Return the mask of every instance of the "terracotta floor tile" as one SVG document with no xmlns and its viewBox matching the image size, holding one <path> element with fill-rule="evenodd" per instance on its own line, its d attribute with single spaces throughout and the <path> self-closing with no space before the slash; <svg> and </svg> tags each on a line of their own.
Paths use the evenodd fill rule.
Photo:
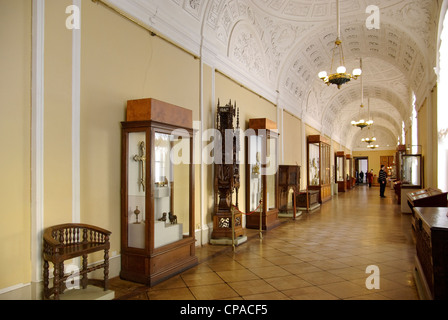
<svg viewBox="0 0 448 320">
<path fill-rule="evenodd" d="M 251 271 L 248 269 L 242 269 L 240 270 L 221 271 L 217 272 L 217 274 L 223 281 L 228 282 L 246 281 L 249 280 L 259 279 L 259 277 Z"/>
<path fill-rule="evenodd" d="M 245 296 L 264 293 L 277 291 L 277 289 L 272 286 L 267 282 L 264 280 L 258 279 L 260 280 L 252 280 L 233 282 L 228 283 L 239 295 L 244 296 Z"/>
<path fill-rule="evenodd" d="M 270 267 L 263 267 L 251 268 L 250 270 L 256 275 L 264 279 L 277 277 L 291 275 L 291 273 L 282 268 L 278 266 L 272 266 Z"/>
<path fill-rule="evenodd" d="M 188 288 L 179 288 L 177 289 L 153 290 L 148 291 L 147 295 L 148 295 L 149 300 L 194 300 L 195 298 L 191 292 Z"/>
<path fill-rule="evenodd" d="M 214 272 L 210 272 L 208 273 L 204 273 L 186 274 L 182 275 L 182 278 L 188 287 L 206 285 L 217 284 L 225 282 Z"/>
<path fill-rule="evenodd" d="M 239 297 L 239 294 L 228 285 L 226 284 L 216 284 L 212 285 L 208 285 L 192 287 L 190 289 L 192 293 L 197 300 L 210 300 L 227 299 Z"/>
<path fill-rule="evenodd" d="M 318 287 L 314 286 L 309 286 L 311 287 L 306 287 L 288 290 L 282 292 L 293 300 L 339 300 L 337 297 L 329 293 Z"/>
<path fill-rule="evenodd" d="M 312 284 L 305 280 L 299 277 L 294 275 L 289 275 L 291 276 L 285 276 L 265 279 L 265 281 L 278 290 L 281 291 L 297 288 L 307 287 L 308 286 L 312 286 Z"/>
</svg>

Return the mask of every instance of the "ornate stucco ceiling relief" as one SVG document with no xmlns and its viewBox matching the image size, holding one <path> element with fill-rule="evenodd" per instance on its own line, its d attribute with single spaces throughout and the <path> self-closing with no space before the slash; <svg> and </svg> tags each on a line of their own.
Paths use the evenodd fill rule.
<svg viewBox="0 0 448 320">
<path fill-rule="evenodd" d="M 358 131 L 350 125 L 351 118 L 355 116 L 361 102 L 360 81 L 351 81 L 340 89 L 328 87 L 316 76 L 322 70 L 330 71 L 336 31 L 336 0 L 106 0 L 124 11 L 147 23 L 156 31 L 166 36 L 192 52 L 206 55 L 203 60 L 272 101 L 281 101 L 283 107 L 317 129 L 348 144 L 354 143 Z M 346 67 L 349 72 L 358 66 L 362 56 L 364 73 L 365 99 L 373 98 L 378 109 L 373 111 L 377 122 L 385 123 L 382 136 L 389 136 L 389 140 L 395 140 L 399 134 L 401 121 L 407 121 L 412 113 L 412 93 L 416 95 L 418 106 L 422 103 L 435 67 L 439 1 L 433 0 L 340 0 L 342 37 Z M 379 29 L 368 29 L 365 22 L 369 15 L 365 9 L 371 5 L 378 6 L 380 17 Z"/>
</svg>

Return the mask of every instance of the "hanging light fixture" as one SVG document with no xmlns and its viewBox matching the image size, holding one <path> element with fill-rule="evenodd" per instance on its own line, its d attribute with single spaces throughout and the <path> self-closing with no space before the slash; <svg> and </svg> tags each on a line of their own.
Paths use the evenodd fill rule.
<svg viewBox="0 0 448 320">
<path fill-rule="evenodd" d="M 336 0 L 337 10 L 337 37 L 333 51 L 332 56 L 332 61 L 329 76 L 326 71 L 321 71 L 318 75 L 321 80 L 328 85 L 333 84 L 337 85 L 338 89 L 340 89 L 342 85 L 348 82 L 352 79 L 357 79 L 362 73 L 362 69 L 358 68 L 353 70 L 352 74 L 346 73 L 345 61 L 343 53 L 343 49 L 342 45 L 341 36 L 340 15 L 339 0 Z M 335 54 L 338 50 L 340 58 L 340 64 L 335 73 L 331 73 L 333 70 L 334 60 Z"/>
<path fill-rule="evenodd" d="M 367 148 L 372 149 L 380 148 L 379 147 L 379 145 L 375 145 L 371 144 L 367 146 Z"/>
<path fill-rule="evenodd" d="M 370 145 L 371 144 L 374 142 L 376 142 L 376 137 L 374 135 L 372 136 L 369 135 L 367 138 L 363 138 L 362 141 L 363 142 L 365 142 Z M 370 130 L 370 127 L 367 129 Z"/>
<path fill-rule="evenodd" d="M 362 129 L 369 126 L 373 125 L 374 121 L 370 119 L 370 100 L 369 98 L 368 107 L 368 114 L 369 120 L 360 119 L 359 121 L 352 121 L 351 124 Z M 363 81 L 363 77 L 361 77 L 361 97 L 360 114 L 361 116 L 361 111 L 363 110 L 364 106 L 364 92 Z M 362 58 L 361 60 L 361 68 L 362 66 Z"/>
</svg>

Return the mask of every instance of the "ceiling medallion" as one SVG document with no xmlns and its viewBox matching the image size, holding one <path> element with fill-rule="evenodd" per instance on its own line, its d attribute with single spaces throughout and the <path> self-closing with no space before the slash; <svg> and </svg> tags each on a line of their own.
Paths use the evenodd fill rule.
<svg viewBox="0 0 448 320">
<path fill-rule="evenodd" d="M 352 75 L 346 72 L 345 62 L 341 38 L 340 14 L 339 1 L 340 0 L 336 0 L 337 4 L 337 30 L 338 34 L 333 51 L 332 57 L 332 61 L 330 71 L 330 75 L 328 75 L 326 71 L 321 71 L 318 75 L 321 80 L 329 86 L 331 84 L 337 85 L 338 89 L 340 89 L 342 85 L 348 82 L 352 79 L 357 79 L 362 73 L 362 69 L 358 68 L 353 70 Z M 333 69 L 334 59 L 336 52 L 339 52 L 340 60 L 340 66 L 337 68 L 336 73 L 331 73 Z"/>
</svg>

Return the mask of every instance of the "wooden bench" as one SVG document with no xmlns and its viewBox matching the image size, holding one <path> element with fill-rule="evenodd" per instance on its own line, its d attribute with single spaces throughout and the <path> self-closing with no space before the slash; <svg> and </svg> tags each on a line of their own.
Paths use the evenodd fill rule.
<svg viewBox="0 0 448 320">
<path fill-rule="evenodd" d="M 106 292 L 108 288 L 109 262 L 109 254 L 110 244 L 109 239 L 111 232 L 94 226 L 83 224 L 63 224 L 50 227 L 45 230 L 43 238 L 44 280 L 44 299 L 50 299 L 53 294 L 54 300 L 59 300 L 60 295 L 67 289 L 66 283 L 69 278 L 74 276 L 70 274 L 65 275 L 64 270 L 64 261 L 72 258 L 82 257 L 82 270 L 79 271 L 80 283 L 83 289 L 86 289 L 89 283 L 94 284 L 100 283 Z M 89 268 L 87 258 L 90 253 L 98 252 L 99 251 L 104 251 L 104 263 Z M 104 268 L 104 280 L 89 280 L 87 274 L 100 268 Z M 54 270 L 53 287 L 49 289 L 49 262 L 53 262 Z"/>
</svg>

